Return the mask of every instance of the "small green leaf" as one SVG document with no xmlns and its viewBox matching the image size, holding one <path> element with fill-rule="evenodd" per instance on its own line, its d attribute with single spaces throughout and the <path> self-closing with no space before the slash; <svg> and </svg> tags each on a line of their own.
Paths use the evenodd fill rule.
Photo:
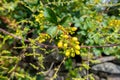
<svg viewBox="0 0 120 80">
<path fill-rule="evenodd" d="M 68 14 L 67 16 L 64 16 L 59 22 L 60 25 L 64 24 L 67 20 L 69 18 Z"/>
<path fill-rule="evenodd" d="M 49 28 L 48 27 L 47 32 L 50 36 L 51 34 L 51 37 L 55 37 L 55 36 L 57 32 L 57 27 L 55 26 L 53 26 Z"/>
<path fill-rule="evenodd" d="M 57 19 L 56 15 L 52 9 L 48 8 L 44 8 L 44 15 L 47 20 L 52 23 L 57 24 Z"/>
<path fill-rule="evenodd" d="M 112 51 L 112 49 L 110 48 L 103 48 L 103 51 L 105 55 L 110 55 Z"/>
<path fill-rule="evenodd" d="M 93 48 L 93 52 L 96 56 L 100 56 L 101 55 L 101 51 L 95 48 Z"/>
<path fill-rule="evenodd" d="M 15 70 L 15 67 L 12 67 L 9 71 L 8 73 L 10 73 Z"/>
<path fill-rule="evenodd" d="M 31 63 L 30 64 L 34 69 L 38 70 L 40 68 L 35 65 Z"/>
<path fill-rule="evenodd" d="M 22 74 L 15 72 L 15 75 L 18 77 L 24 78 L 25 76 L 26 75 Z"/>
</svg>

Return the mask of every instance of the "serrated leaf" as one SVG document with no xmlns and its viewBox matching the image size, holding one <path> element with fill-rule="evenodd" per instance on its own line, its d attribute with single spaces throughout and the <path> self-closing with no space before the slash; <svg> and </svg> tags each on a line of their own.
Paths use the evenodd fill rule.
<svg viewBox="0 0 120 80">
<path fill-rule="evenodd" d="M 57 24 L 57 19 L 56 15 L 52 9 L 48 8 L 44 8 L 44 15 L 47 20 L 52 23 Z"/>
<path fill-rule="evenodd" d="M 60 25 L 64 24 L 67 20 L 69 18 L 68 14 L 67 16 L 64 16 L 59 22 Z"/>
<path fill-rule="evenodd" d="M 51 37 L 55 37 L 57 31 L 57 27 L 55 26 L 53 26 L 49 28 L 48 27 L 47 32 L 50 36 L 51 34 Z"/>
</svg>

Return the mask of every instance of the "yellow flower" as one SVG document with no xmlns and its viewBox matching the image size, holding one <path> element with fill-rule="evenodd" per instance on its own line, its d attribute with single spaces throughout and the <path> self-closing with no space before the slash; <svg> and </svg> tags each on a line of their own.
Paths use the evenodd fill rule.
<svg viewBox="0 0 120 80">
<path fill-rule="evenodd" d="M 72 27 L 71 29 L 72 31 L 76 31 L 78 29 L 76 27 Z"/>
<path fill-rule="evenodd" d="M 61 41 L 59 42 L 58 43 L 58 47 L 61 48 L 63 47 L 63 42 Z"/>
<path fill-rule="evenodd" d="M 73 37 L 72 39 L 73 41 L 77 41 L 78 40 L 77 37 Z"/>
<path fill-rule="evenodd" d="M 66 42 L 63 46 L 66 48 L 67 48 L 68 44 Z"/>
<path fill-rule="evenodd" d="M 68 58 L 70 55 L 70 51 L 68 50 L 66 50 L 65 54 Z"/>
<path fill-rule="evenodd" d="M 79 42 L 77 41 L 74 43 L 79 44 Z"/>
<path fill-rule="evenodd" d="M 45 39 L 39 39 L 39 43 L 41 43 L 45 41 Z"/>
<path fill-rule="evenodd" d="M 76 54 L 76 55 L 80 55 L 80 51 L 79 50 L 75 50 Z"/>
<path fill-rule="evenodd" d="M 75 49 L 80 50 L 80 46 L 78 44 L 77 46 L 76 44 Z"/>
<path fill-rule="evenodd" d="M 71 57 L 75 57 L 75 53 L 71 53 Z"/>
<path fill-rule="evenodd" d="M 45 16 L 43 14 L 39 14 L 40 19 L 41 18 Z"/>
<path fill-rule="evenodd" d="M 67 35 L 63 35 L 63 37 L 67 39 L 69 36 Z"/>
<path fill-rule="evenodd" d="M 69 50 L 72 52 L 74 52 L 74 49 L 72 48 Z"/>
<path fill-rule="evenodd" d="M 36 18 L 36 21 L 39 22 L 39 18 Z"/>
</svg>

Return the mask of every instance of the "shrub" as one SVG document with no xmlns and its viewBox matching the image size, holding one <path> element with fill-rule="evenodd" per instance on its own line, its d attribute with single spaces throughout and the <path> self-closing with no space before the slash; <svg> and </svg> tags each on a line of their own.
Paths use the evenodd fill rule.
<svg viewBox="0 0 120 80">
<path fill-rule="evenodd" d="M 68 75 L 67 79 L 72 78 L 76 80 L 80 80 L 85 79 L 88 77 L 92 80 L 91 74 L 86 75 L 82 76 L 77 72 L 84 69 L 89 70 L 90 66 L 85 61 L 94 62 L 94 57 L 102 56 L 102 53 L 109 55 L 119 56 L 120 44 L 119 39 L 120 41 L 120 31 L 119 8 L 119 1 L 115 4 L 111 2 L 107 4 L 100 3 L 100 0 L 1 0 L 0 3 L 0 53 L 0 79 L 5 80 L 9 79 L 12 80 L 16 79 L 17 80 L 40 80 L 46 77 L 48 73 L 46 72 L 49 67 L 52 67 L 52 62 L 61 62 L 54 70 L 55 72 L 51 78 L 51 80 L 57 78 L 57 74 L 63 64 L 68 71 Z M 75 57 L 77 56 L 87 59 L 84 61 L 77 67 L 73 66 L 73 58 L 77 58 Z M 47 61 L 51 61 L 49 66 L 45 66 Z M 113 10 L 117 10 L 116 14 Z"/>
</svg>

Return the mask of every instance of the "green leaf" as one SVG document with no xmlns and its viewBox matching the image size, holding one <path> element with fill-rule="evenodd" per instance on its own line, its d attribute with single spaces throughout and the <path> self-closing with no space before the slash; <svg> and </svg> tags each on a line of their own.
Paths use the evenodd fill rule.
<svg viewBox="0 0 120 80">
<path fill-rule="evenodd" d="M 55 36 L 57 32 L 57 27 L 55 26 L 53 26 L 49 28 L 48 27 L 47 32 L 50 36 L 51 34 L 51 37 L 55 37 Z"/>
<path fill-rule="evenodd" d="M 15 72 L 15 75 L 18 77 L 24 78 L 26 76 L 23 74 Z"/>
<path fill-rule="evenodd" d="M 38 70 L 40 68 L 35 65 L 31 63 L 30 64 L 34 69 Z"/>
<path fill-rule="evenodd" d="M 9 71 L 8 73 L 10 73 L 15 70 L 15 67 L 12 67 Z"/>
<path fill-rule="evenodd" d="M 60 25 L 64 24 L 67 20 L 69 18 L 68 14 L 67 16 L 64 16 L 59 22 Z"/>
<path fill-rule="evenodd" d="M 105 55 L 110 55 L 112 51 L 112 48 L 103 48 L 103 51 Z"/>
<path fill-rule="evenodd" d="M 96 56 L 100 56 L 101 55 L 101 51 L 95 48 L 93 48 L 93 52 L 95 55 Z"/>
<path fill-rule="evenodd" d="M 56 15 L 52 9 L 48 8 L 44 8 L 44 15 L 47 20 L 52 23 L 57 24 L 57 19 Z"/>
</svg>

